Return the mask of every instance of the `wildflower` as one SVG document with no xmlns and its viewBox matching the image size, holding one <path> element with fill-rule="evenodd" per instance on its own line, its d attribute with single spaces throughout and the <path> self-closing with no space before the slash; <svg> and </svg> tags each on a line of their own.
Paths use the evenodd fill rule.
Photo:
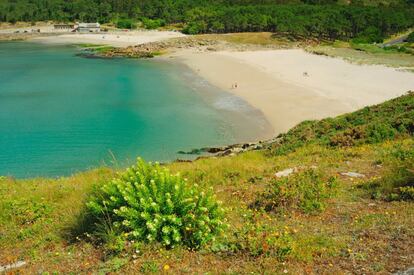
<svg viewBox="0 0 414 275">
<path fill-rule="evenodd" d="M 170 267 L 167 263 L 166 266 L 165 264 L 163 268 L 166 272 L 167 271 L 171 268 Z"/>
</svg>

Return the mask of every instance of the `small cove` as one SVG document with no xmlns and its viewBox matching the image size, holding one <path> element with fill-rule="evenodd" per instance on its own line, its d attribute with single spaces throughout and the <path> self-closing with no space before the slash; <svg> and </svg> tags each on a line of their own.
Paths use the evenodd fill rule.
<svg viewBox="0 0 414 275">
<path fill-rule="evenodd" d="M 102 59 L 90 59 L 76 56 L 80 49 L 74 46 L 47 45 L 24 42 L 2 42 L 0 48 L 0 174 L 18 177 L 62 176 L 104 165 L 116 165 L 121 167 L 131 164 L 138 155 L 148 160 L 169 161 L 179 158 L 190 158 L 195 156 L 178 155 L 177 151 L 210 146 L 214 146 L 252 140 L 265 136 L 269 131 L 269 125 L 262 115 L 243 101 L 210 85 L 187 68 L 173 62 L 158 60 Z"/>
</svg>

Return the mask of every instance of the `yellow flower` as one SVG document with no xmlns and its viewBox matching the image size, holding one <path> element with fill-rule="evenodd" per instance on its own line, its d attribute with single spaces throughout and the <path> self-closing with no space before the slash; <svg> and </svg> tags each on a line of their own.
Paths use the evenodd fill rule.
<svg viewBox="0 0 414 275">
<path fill-rule="evenodd" d="M 163 269 L 166 271 L 170 269 L 170 267 L 167 263 L 166 265 L 164 265 Z"/>
</svg>

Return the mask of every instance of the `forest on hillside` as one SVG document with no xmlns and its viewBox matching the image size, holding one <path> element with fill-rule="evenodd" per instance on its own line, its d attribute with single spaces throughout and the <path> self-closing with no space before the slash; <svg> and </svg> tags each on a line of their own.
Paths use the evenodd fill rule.
<svg viewBox="0 0 414 275">
<path fill-rule="evenodd" d="M 363 42 L 381 42 L 383 38 L 391 34 L 402 31 L 414 26 L 414 0 L 405 0 L 391 2 L 387 5 L 381 4 L 374 6 L 364 4 L 363 0 L 353 0 L 349 4 L 339 3 L 335 0 L 216 0 L 209 1 L 204 0 L 68 0 L 0 0 L 0 22 L 12 22 L 22 21 L 31 22 L 49 20 L 66 22 L 83 21 L 106 23 L 111 22 L 121 22 L 120 27 L 131 28 L 136 27 L 136 22 L 142 22 L 146 28 L 155 28 L 168 24 L 183 24 L 183 32 L 190 34 L 208 33 L 249 32 L 265 31 L 283 33 L 299 37 L 303 36 L 330 39 L 357 39 Z"/>
</svg>

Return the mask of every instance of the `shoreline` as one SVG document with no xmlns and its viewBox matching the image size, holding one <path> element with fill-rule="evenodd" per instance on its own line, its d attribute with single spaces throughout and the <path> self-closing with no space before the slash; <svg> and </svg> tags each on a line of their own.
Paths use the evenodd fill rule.
<svg viewBox="0 0 414 275">
<path fill-rule="evenodd" d="M 222 88 L 215 85 L 199 74 L 189 66 L 183 62 L 178 62 L 175 59 L 159 57 L 152 60 L 156 62 L 165 62 L 177 67 L 180 72 L 177 76 L 180 79 L 191 89 L 196 93 L 208 104 L 227 117 L 226 120 L 231 121 L 235 129 L 234 134 L 235 144 L 254 143 L 260 141 L 273 139 L 274 128 L 264 113 L 260 109 L 256 108 L 243 98 Z M 225 147 L 230 144 L 222 144 L 215 147 Z M 252 128 L 260 129 L 259 131 L 251 132 Z M 190 148 L 194 150 L 199 148 Z"/>
<path fill-rule="evenodd" d="M 404 94 L 410 90 L 414 90 L 414 74 L 379 65 L 363 65 L 353 64 L 341 59 L 314 55 L 299 49 L 281 50 L 251 51 L 237 52 L 225 51 L 196 53 L 190 50 L 183 50 L 170 55 L 173 60 L 185 64 L 201 77 L 205 79 L 213 85 L 240 97 L 252 106 L 263 112 L 273 128 L 273 137 L 287 131 L 302 121 L 327 118 L 351 112 L 369 105 L 377 104 Z"/>
</svg>

